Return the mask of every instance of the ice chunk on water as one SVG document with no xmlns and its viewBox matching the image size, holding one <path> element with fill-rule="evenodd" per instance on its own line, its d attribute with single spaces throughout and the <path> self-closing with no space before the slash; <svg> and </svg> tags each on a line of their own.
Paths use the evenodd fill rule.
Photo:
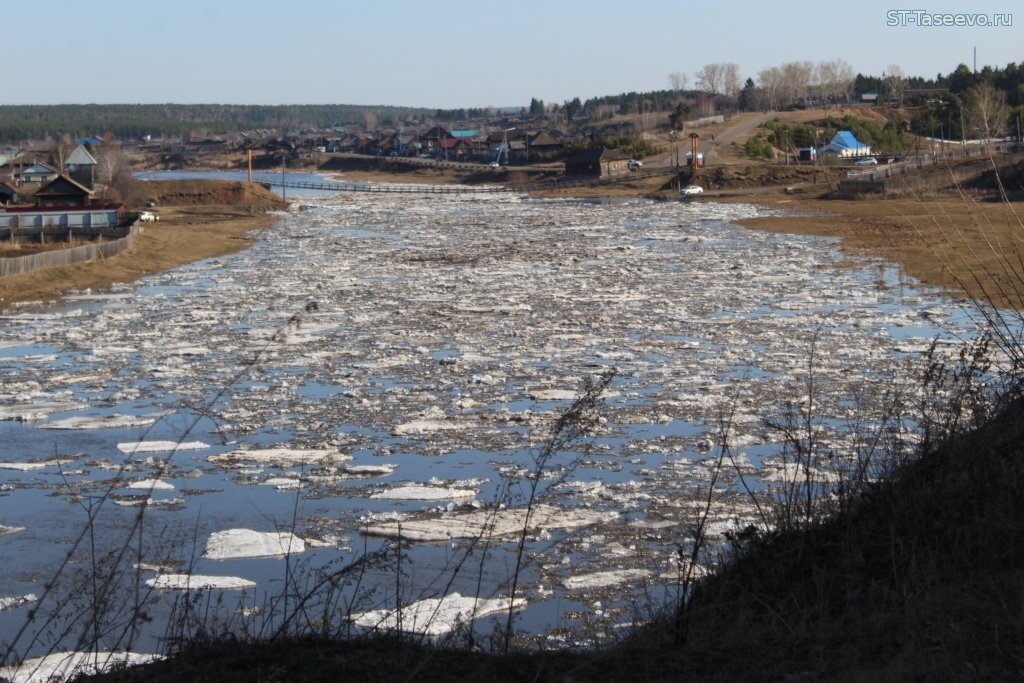
<svg viewBox="0 0 1024 683">
<path fill-rule="evenodd" d="M 305 464 L 324 464 L 352 460 L 350 456 L 331 449 L 301 449 L 279 448 L 265 448 L 263 449 L 243 449 L 212 456 L 206 459 L 212 463 L 228 467 L 246 463 L 276 464 L 286 466 Z"/>
<path fill-rule="evenodd" d="M 372 494 L 369 498 L 376 499 L 405 500 L 448 500 L 472 498 L 476 496 L 476 491 L 471 489 L 465 489 L 418 485 L 407 485 L 392 488 Z"/>
<path fill-rule="evenodd" d="M 145 581 L 147 585 L 155 589 L 178 590 L 200 589 L 217 590 L 242 590 L 255 587 L 256 583 L 247 579 L 231 576 L 217 576 L 177 573 L 172 574 L 162 574 Z"/>
<path fill-rule="evenodd" d="M 567 577 L 561 580 L 562 585 L 569 590 L 586 590 L 609 587 L 628 582 L 641 581 L 648 578 L 652 575 L 648 569 L 629 569 L 613 570 L 597 572 Z"/>
<path fill-rule="evenodd" d="M 396 610 L 375 610 L 355 615 L 354 621 L 359 627 L 377 629 L 394 630 L 431 636 L 441 636 L 452 632 L 476 618 L 496 613 L 506 612 L 511 608 L 518 610 L 525 608 L 527 603 L 524 598 L 516 598 L 514 604 L 510 598 L 481 599 L 462 596 L 457 592 L 439 599 L 433 598 L 424 599 Z"/>
<path fill-rule="evenodd" d="M 488 536 L 493 537 L 508 537 L 523 533 L 524 527 L 530 534 L 540 530 L 564 530 L 617 520 L 618 513 L 579 509 L 565 509 L 542 504 L 534 506 L 531 514 L 524 508 L 449 513 L 434 519 L 410 519 L 399 521 L 386 521 L 369 525 L 362 530 L 368 535 L 428 542 L 440 542 L 456 539 L 469 539 Z"/>
<path fill-rule="evenodd" d="M 117 448 L 122 452 L 128 454 L 148 452 L 162 452 L 192 450 L 201 450 L 211 447 L 207 444 L 199 441 L 186 442 L 168 441 L 153 440 L 155 441 L 143 441 L 118 443 Z"/>
<path fill-rule="evenodd" d="M 174 485 L 158 479 L 143 479 L 141 480 L 135 480 L 128 483 L 126 488 L 133 489 L 140 489 L 157 491 L 158 490 L 162 490 L 166 491 L 175 489 Z"/>
<path fill-rule="evenodd" d="M 209 559 L 236 559 L 280 556 L 304 552 L 305 544 L 302 539 L 289 532 L 261 532 L 240 528 L 214 532 L 208 540 L 203 556 Z"/>
<path fill-rule="evenodd" d="M 0 598 L 0 611 L 13 608 L 19 607 L 29 603 L 34 602 L 39 598 L 34 594 L 26 594 L 28 595 L 5 598 Z"/>
<path fill-rule="evenodd" d="M 388 464 L 382 464 L 380 465 L 352 465 L 344 466 L 340 469 L 343 473 L 352 476 L 382 476 L 392 474 L 398 465 Z"/>
<path fill-rule="evenodd" d="M 87 430 L 111 428 L 120 428 L 151 425 L 159 418 L 170 414 L 174 411 L 162 411 L 143 415 L 129 415 L 117 414 L 106 416 L 76 416 L 54 421 L 41 425 L 42 428 L 60 430 Z"/>
<path fill-rule="evenodd" d="M 24 661 L 18 666 L 11 666 L 0 669 L 0 678 L 8 679 L 14 683 L 49 683 L 53 681 L 71 680 L 80 675 L 91 675 L 107 671 L 116 667 L 139 665 L 160 659 L 161 655 L 153 654 L 127 653 L 119 652 L 91 651 L 57 653 Z"/>
</svg>

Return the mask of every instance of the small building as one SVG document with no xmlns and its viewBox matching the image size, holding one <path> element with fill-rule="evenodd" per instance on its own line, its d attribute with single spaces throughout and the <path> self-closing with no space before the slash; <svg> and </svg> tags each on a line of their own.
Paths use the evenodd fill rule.
<svg viewBox="0 0 1024 683">
<path fill-rule="evenodd" d="M 64 163 L 65 170 L 68 176 L 86 188 L 93 189 L 95 186 L 95 168 L 97 164 L 96 160 L 86 149 L 83 145 L 79 145 L 68 157 Z"/>
<path fill-rule="evenodd" d="M 6 182 L 0 182 L 0 205 L 6 205 L 15 202 L 17 198 L 17 190 Z"/>
<path fill-rule="evenodd" d="M 53 180 L 57 178 L 59 173 L 55 168 L 45 163 L 33 163 L 32 165 L 16 170 L 16 179 L 21 184 L 45 183 Z"/>
<path fill-rule="evenodd" d="M 619 151 L 598 148 L 584 150 L 570 154 L 565 161 L 565 176 L 590 177 L 605 177 L 629 173 L 629 155 Z"/>
<path fill-rule="evenodd" d="M 561 140 L 555 137 L 550 132 L 542 131 L 529 140 L 528 151 L 530 161 L 545 161 L 558 158 L 564 151 L 564 145 Z"/>
<path fill-rule="evenodd" d="M 37 207 L 84 207 L 90 203 L 92 194 L 91 190 L 65 175 L 60 175 L 36 191 L 34 195 Z"/>
<path fill-rule="evenodd" d="M 871 147 L 856 139 L 851 131 L 838 131 L 829 144 L 825 146 L 820 150 L 820 154 L 834 156 L 845 159 L 850 158 L 865 157 L 871 155 Z"/>
</svg>

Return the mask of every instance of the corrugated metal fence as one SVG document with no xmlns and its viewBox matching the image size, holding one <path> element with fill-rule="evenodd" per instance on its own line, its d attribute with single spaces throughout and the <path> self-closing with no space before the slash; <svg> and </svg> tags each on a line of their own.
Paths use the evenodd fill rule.
<svg viewBox="0 0 1024 683">
<path fill-rule="evenodd" d="M 30 273 L 42 269 L 70 265 L 110 257 L 127 250 L 132 246 L 135 237 L 142 228 L 134 223 L 126 236 L 116 240 L 84 245 L 68 249 L 59 249 L 22 257 L 0 258 L 0 277 L 5 276 Z"/>
</svg>

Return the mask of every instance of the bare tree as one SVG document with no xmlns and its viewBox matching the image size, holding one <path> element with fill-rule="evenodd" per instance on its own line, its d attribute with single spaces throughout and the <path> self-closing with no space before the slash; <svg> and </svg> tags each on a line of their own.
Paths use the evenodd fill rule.
<svg viewBox="0 0 1024 683">
<path fill-rule="evenodd" d="M 102 187 L 102 196 L 107 200 L 124 201 L 131 195 L 129 191 L 134 181 L 133 173 L 129 157 L 121 148 L 108 143 L 98 149 L 95 155 L 96 159 L 96 180 Z"/>
<path fill-rule="evenodd" d="M 720 65 L 722 72 L 722 90 L 723 94 L 734 98 L 738 96 L 740 89 L 739 65 L 735 63 L 726 63 Z"/>
<path fill-rule="evenodd" d="M 56 140 L 50 152 L 50 157 L 52 162 L 62 175 L 65 171 L 65 165 L 67 160 L 70 156 L 77 146 L 68 134 L 65 134 Z"/>
<path fill-rule="evenodd" d="M 814 64 L 808 61 L 787 62 L 781 66 L 782 75 L 781 100 L 783 105 L 793 104 L 807 97 L 808 91 L 814 71 Z"/>
<path fill-rule="evenodd" d="M 887 73 L 883 75 L 884 81 L 887 88 L 889 99 L 896 102 L 898 105 L 902 106 L 905 88 L 905 82 L 903 72 L 900 66 L 895 64 L 890 64 L 887 68 Z"/>
<path fill-rule="evenodd" d="M 783 77 L 782 72 L 778 67 L 771 67 L 761 70 L 758 74 L 758 81 L 764 95 L 764 108 L 774 110 L 779 108 Z"/>
<path fill-rule="evenodd" d="M 1005 93 L 995 88 L 988 80 L 967 90 L 965 101 L 965 114 L 969 131 L 988 139 L 1001 136 L 1005 132 L 1009 118 L 1010 110 L 1006 103 Z"/>
<path fill-rule="evenodd" d="M 835 79 L 834 86 L 834 96 L 844 101 L 848 100 L 852 92 L 855 81 L 855 73 L 853 68 L 849 63 L 842 59 L 838 59 L 833 62 L 834 75 Z"/>
<path fill-rule="evenodd" d="M 827 61 L 821 61 L 817 68 L 817 74 L 818 88 L 823 104 L 826 109 L 829 102 L 845 101 L 848 97 L 854 80 L 853 70 L 850 64 L 841 59 Z"/>
<path fill-rule="evenodd" d="M 717 63 L 711 63 L 703 66 L 696 74 L 696 84 L 698 89 L 711 95 L 717 95 L 722 93 L 723 79 L 723 64 Z"/>
<path fill-rule="evenodd" d="M 689 78 L 686 72 L 677 71 L 669 74 L 669 81 L 672 90 L 678 92 L 686 89 L 689 81 Z"/>
</svg>

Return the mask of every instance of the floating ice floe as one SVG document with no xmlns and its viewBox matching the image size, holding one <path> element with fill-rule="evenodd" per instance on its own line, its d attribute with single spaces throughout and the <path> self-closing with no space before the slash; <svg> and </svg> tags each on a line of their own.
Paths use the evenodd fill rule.
<svg viewBox="0 0 1024 683">
<path fill-rule="evenodd" d="M 328 464 L 351 460 L 351 456 L 329 449 L 301 449 L 279 448 L 265 448 L 261 449 L 242 449 L 208 457 L 208 462 L 227 467 L 250 463 L 273 464 L 284 466 L 319 464 Z"/>
<path fill-rule="evenodd" d="M 446 513 L 440 517 L 431 519 L 411 519 L 399 521 L 386 521 L 368 525 L 361 530 L 367 535 L 426 542 L 441 542 L 456 539 L 469 539 L 481 537 L 505 537 L 518 535 L 526 531 L 531 534 L 541 529 L 550 531 L 572 529 L 616 520 L 619 513 L 579 509 L 565 509 L 543 504 L 534 506 L 527 525 L 527 510 L 523 508 Z"/>
<path fill-rule="evenodd" d="M 155 441 L 143 441 L 118 443 L 117 448 L 122 452 L 128 454 L 151 452 L 163 452 L 193 450 L 201 450 L 211 447 L 207 444 L 199 441 L 185 442 L 153 440 Z"/>
<path fill-rule="evenodd" d="M 45 418 L 52 413 L 76 410 L 83 408 L 82 404 L 74 402 L 41 402 L 33 403 L 0 406 L 0 421 L 8 420 L 27 421 L 40 420 Z"/>
<path fill-rule="evenodd" d="M 29 471 L 43 469 L 50 466 L 58 466 L 75 462 L 75 459 L 61 458 L 56 459 L 30 462 L 0 462 L 0 469 L 23 471 Z"/>
<path fill-rule="evenodd" d="M 10 666 L 0 669 L 0 678 L 9 680 L 13 683 L 51 683 L 55 681 L 68 681 L 80 676 L 102 673 L 114 668 L 138 665 L 162 659 L 162 655 L 118 652 L 97 652 L 91 651 L 58 653 L 26 660 L 19 665 Z"/>
<path fill-rule="evenodd" d="M 291 490 L 300 488 L 302 486 L 302 482 L 298 478 L 286 477 L 271 477 L 260 483 L 264 486 L 273 486 L 280 490 Z"/>
<path fill-rule="evenodd" d="M 476 496 L 476 491 L 471 489 L 448 488 L 439 486 L 407 485 L 388 489 L 372 494 L 369 498 L 376 499 L 401 500 L 422 500 L 427 501 L 442 500 L 470 499 Z"/>
<path fill-rule="evenodd" d="M 305 552 L 304 540 L 289 532 L 262 532 L 246 529 L 230 529 L 212 533 L 208 540 L 203 556 L 214 560 L 271 557 Z"/>
<path fill-rule="evenodd" d="M 548 390 L 536 390 L 529 392 L 529 397 L 536 401 L 571 401 L 576 399 L 580 395 L 578 391 L 570 390 L 546 389 Z"/>
<path fill-rule="evenodd" d="M 152 425 L 158 418 L 171 414 L 172 411 L 163 411 L 144 415 L 129 415 L 117 414 L 106 416 L 76 416 L 54 421 L 41 425 L 43 429 L 66 430 L 90 430 L 112 428 L 122 428 Z"/>
<path fill-rule="evenodd" d="M 590 590 L 618 585 L 623 583 L 643 581 L 649 578 L 651 574 L 650 570 L 634 568 L 628 569 L 602 571 L 568 577 L 561 579 L 562 585 L 569 590 Z"/>
<path fill-rule="evenodd" d="M 0 611 L 18 607 L 34 602 L 39 598 L 34 594 L 28 594 L 24 596 L 11 597 L 5 598 L 0 597 Z"/>
<path fill-rule="evenodd" d="M 145 584 L 155 589 L 174 590 L 243 590 L 256 587 L 256 582 L 244 578 L 231 576 L 216 576 L 180 573 L 162 574 L 146 580 Z"/>
<path fill-rule="evenodd" d="M 459 429 L 459 425 L 453 422 L 446 422 L 437 420 L 423 419 L 421 420 L 415 420 L 395 426 L 392 431 L 392 435 L 399 436 L 422 435 Z"/>
<path fill-rule="evenodd" d="M 366 476 L 366 477 L 390 475 L 397 469 L 397 465 L 389 464 L 382 464 L 380 465 L 347 465 L 341 467 L 341 472 L 350 476 Z"/>
<path fill-rule="evenodd" d="M 158 479 L 144 479 L 140 480 L 135 480 L 131 481 L 127 484 L 127 488 L 132 489 L 139 489 L 157 491 L 167 491 L 176 489 L 174 485 Z"/>
<path fill-rule="evenodd" d="M 0 537 L 11 534 L 17 533 L 25 530 L 25 527 L 20 527 L 6 526 L 0 523 Z"/>
<path fill-rule="evenodd" d="M 526 607 L 527 601 L 522 598 L 516 598 L 514 605 L 510 598 L 481 599 L 462 596 L 458 593 L 453 593 L 439 599 L 431 598 L 421 600 L 396 610 L 375 610 L 355 615 L 354 624 L 364 628 L 386 630 L 400 630 L 404 632 L 436 637 L 448 634 L 467 624 L 473 619 L 496 613 L 507 612 L 510 608 L 520 610 Z"/>
</svg>

